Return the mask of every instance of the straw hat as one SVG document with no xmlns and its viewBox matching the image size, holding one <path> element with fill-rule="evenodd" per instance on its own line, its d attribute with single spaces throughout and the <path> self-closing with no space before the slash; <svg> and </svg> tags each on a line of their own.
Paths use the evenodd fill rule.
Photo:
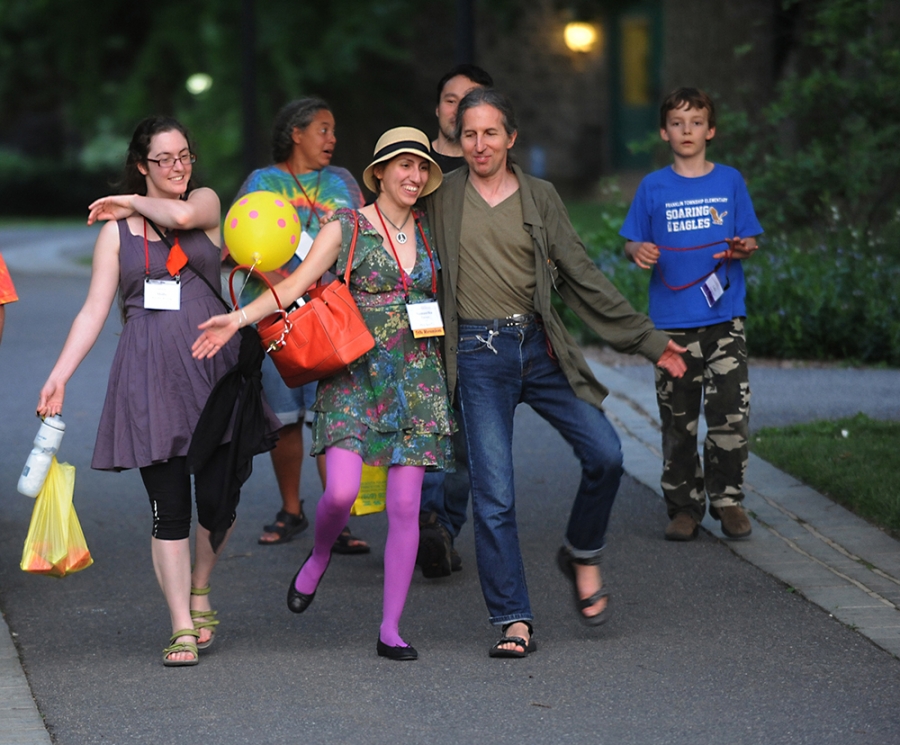
<svg viewBox="0 0 900 745">
<path fill-rule="evenodd" d="M 423 197 L 435 191 L 441 184 L 443 177 L 441 170 L 430 154 L 430 142 L 427 136 L 420 130 L 412 127 L 403 126 L 391 129 L 384 133 L 379 139 L 376 144 L 372 161 L 363 173 L 363 182 L 371 192 L 378 194 L 378 181 L 374 175 L 374 167 L 380 163 L 385 163 L 401 153 L 409 153 L 422 157 L 432 164 L 429 170 L 429 178 L 419 196 Z"/>
</svg>

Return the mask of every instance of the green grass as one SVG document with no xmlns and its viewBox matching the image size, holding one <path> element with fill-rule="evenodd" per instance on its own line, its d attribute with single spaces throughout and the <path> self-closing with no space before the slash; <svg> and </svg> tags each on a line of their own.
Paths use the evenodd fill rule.
<svg viewBox="0 0 900 745">
<path fill-rule="evenodd" d="M 751 448 L 756 454 L 873 523 L 900 537 L 900 490 L 897 479 L 897 454 L 900 449 L 900 422 L 874 420 L 861 413 L 854 417 L 831 421 L 821 421 L 781 428 L 764 428 L 751 438 Z"/>
</svg>

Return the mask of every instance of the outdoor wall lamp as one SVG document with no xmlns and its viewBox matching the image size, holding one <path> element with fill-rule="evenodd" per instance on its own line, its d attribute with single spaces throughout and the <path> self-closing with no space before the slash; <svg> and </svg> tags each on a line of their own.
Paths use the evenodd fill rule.
<svg viewBox="0 0 900 745">
<path fill-rule="evenodd" d="M 566 24 L 564 31 L 564 39 L 566 45 L 572 52 L 587 53 L 593 50 L 600 39 L 600 32 L 595 24 L 584 22 L 571 22 Z"/>
</svg>

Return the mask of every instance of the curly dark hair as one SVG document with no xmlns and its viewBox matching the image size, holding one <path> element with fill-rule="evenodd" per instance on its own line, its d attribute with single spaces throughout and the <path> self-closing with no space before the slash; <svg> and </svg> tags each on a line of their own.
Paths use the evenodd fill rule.
<svg viewBox="0 0 900 745">
<path fill-rule="evenodd" d="M 172 117 L 161 115 L 155 115 L 143 119 L 137 126 L 128 147 L 123 177 L 119 184 L 123 193 L 134 193 L 145 196 L 147 192 L 146 178 L 137 167 L 140 162 L 146 166 L 152 138 L 158 133 L 171 131 L 178 131 L 186 138 L 190 152 L 195 152 L 189 132 L 182 124 Z M 192 177 L 188 184 L 186 194 L 196 187 L 192 173 Z"/>
<path fill-rule="evenodd" d="M 323 110 L 331 111 L 330 106 L 322 99 L 315 97 L 308 97 L 292 101 L 284 106 L 276 116 L 273 127 L 272 142 L 272 155 L 274 163 L 281 163 L 289 160 L 293 147 L 292 133 L 294 129 L 305 129 L 313 120 L 318 112 Z"/>
</svg>

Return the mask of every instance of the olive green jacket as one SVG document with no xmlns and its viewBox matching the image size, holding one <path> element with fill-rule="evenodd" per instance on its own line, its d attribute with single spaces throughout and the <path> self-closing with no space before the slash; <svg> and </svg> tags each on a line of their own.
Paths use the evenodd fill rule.
<svg viewBox="0 0 900 745">
<path fill-rule="evenodd" d="M 627 353 L 638 353 L 656 363 L 665 350 L 670 337 L 655 328 L 647 316 L 637 313 L 588 256 L 584 246 L 570 222 L 565 207 L 551 183 L 524 174 L 517 166 L 512 166 L 520 186 L 524 228 L 532 237 L 536 260 L 535 312 L 542 316 L 546 332 L 563 371 L 577 396 L 599 408 L 608 391 L 593 375 L 577 343 L 565 328 L 560 317 L 551 305 L 551 292 L 555 289 L 570 308 L 595 332 L 617 350 Z M 426 199 L 427 212 L 441 265 L 439 293 L 446 331 L 444 347 L 448 386 L 452 396 L 456 386 L 457 369 L 458 316 L 456 305 L 456 292 L 459 264 L 459 241 L 468 168 L 460 168 L 445 176 L 442 186 Z"/>
</svg>

